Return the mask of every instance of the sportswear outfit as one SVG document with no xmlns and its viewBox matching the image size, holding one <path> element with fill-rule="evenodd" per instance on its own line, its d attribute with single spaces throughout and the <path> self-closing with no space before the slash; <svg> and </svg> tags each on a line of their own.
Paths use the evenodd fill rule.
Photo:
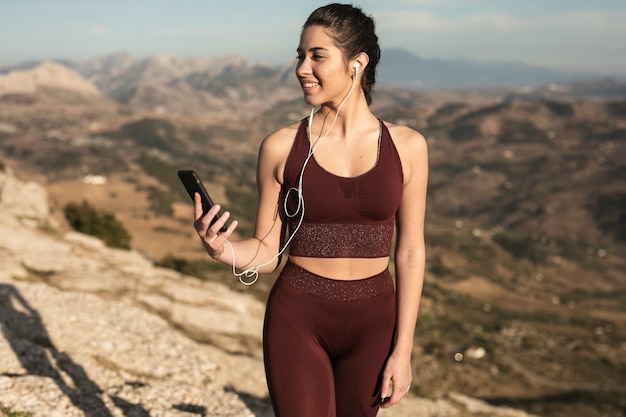
<svg viewBox="0 0 626 417">
<path fill-rule="evenodd" d="M 314 274 L 288 261 L 276 281 L 269 296 L 264 325 L 264 359 L 270 396 L 276 417 L 373 417 L 378 413 L 382 370 L 393 345 L 396 316 L 396 300 L 393 279 L 388 268 L 368 278 L 353 280 L 339 280 Z M 387 128 L 380 120 L 377 163 L 368 171 L 356 177 L 341 177 L 324 170 L 310 154 L 310 143 L 307 132 L 307 119 L 303 119 L 299 127 L 285 166 L 283 190 L 288 212 L 297 214 L 287 220 L 290 236 L 296 231 L 289 245 L 290 255 L 320 258 L 374 258 L 390 256 L 396 212 L 400 204 L 403 181 L 401 161 Z M 303 209 L 287 191 L 298 187 L 300 180 L 304 209 L 304 217 L 297 211 Z"/>
</svg>

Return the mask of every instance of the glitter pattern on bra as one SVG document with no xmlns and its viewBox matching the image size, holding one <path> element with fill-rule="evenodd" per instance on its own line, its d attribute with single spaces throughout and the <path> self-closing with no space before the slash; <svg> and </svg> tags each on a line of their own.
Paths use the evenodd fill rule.
<svg viewBox="0 0 626 417">
<path fill-rule="evenodd" d="M 290 262 L 287 262 L 281 275 L 281 279 L 293 287 L 305 293 L 331 301 L 337 301 L 348 302 L 369 299 L 375 297 L 388 291 L 393 291 L 394 287 L 393 280 L 389 270 L 386 269 L 380 273 L 368 278 L 353 280 L 336 280 L 323 277 L 308 271 Z"/>
<path fill-rule="evenodd" d="M 296 256 L 330 258 L 373 258 L 390 256 L 391 247 L 390 243 L 393 236 L 394 222 L 379 224 L 359 224 L 303 223 L 297 233 L 299 239 L 294 239 L 289 248 L 289 253 Z M 294 230 L 298 222 L 290 222 L 290 229 Z"/>
</svg>

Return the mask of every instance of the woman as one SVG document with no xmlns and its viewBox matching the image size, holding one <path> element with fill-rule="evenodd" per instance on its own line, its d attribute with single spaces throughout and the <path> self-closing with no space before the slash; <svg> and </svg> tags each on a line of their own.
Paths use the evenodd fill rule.
<svg viewBox="0 0 626 417">
<path fill-rule="evenodd" d="M 278 267 L 285 229 L 289 248 L 289 257 L 269 296 L 264 327 L 264 356 L 269 392 L 277 417 L 375 416 L 380 408 L 395 405 L 409 390 L 412 376 L 411 355 L 424 272 L 425 250 L 423 235 L 427 181 L 427 148 L 424 138 L 413 129 L 380 121 L 369 109 L 380 51 L 373 21 L 358 8 L 349 5 L 331 4 L 312 12 L 301 31 L 296 72 L 307 104 L 320 107 L 310 117 L 274 132 L 264 139 L 259 152 L 257 177 L 259 197 L 253 238 L 232 242 L 227 241 L 238 225 L 235 219 L 222 234 L 220 229 L 231 216 L 225 211 L 211 227 L 210 221 L 221 209 L 216 205 L 203 218 L 199 197 L 195 201 L 195 227 L 209 255 L 217 260 L 249 273 L 268 273 Z M 395 289 L 389 266 L 394 226 L 396 234 L 395 257 Z"/>
</svg>

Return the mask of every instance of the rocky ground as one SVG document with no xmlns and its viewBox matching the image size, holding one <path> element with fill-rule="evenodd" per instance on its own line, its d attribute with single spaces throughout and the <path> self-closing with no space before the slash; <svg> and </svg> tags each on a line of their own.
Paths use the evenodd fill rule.
<svg viewBox="0 0 626 417">
<path fill-rule="evenodd" d="M 0 176 L 0 416 L 72 417 L 143 416 L 273 416 L 267 397 L 260 346 L 263 304 L 252 296 L 235 292 L 217 283 L 205 282 L 154 266 L 137 252 L 111 249 L 95 239 L 81 234 L 61 232 L 49 214 L 45 190 L 37 184 L 20 182 L 6 169 Z M 529 417 L 526 413 L 506 408 L 497 408 L 456 393 L 449 393 L 440 399 L 427 399 L 410 396 L 396 407 L 380 412 L 381 416 L 461 417 L 480 416 Z"/>
</svg>

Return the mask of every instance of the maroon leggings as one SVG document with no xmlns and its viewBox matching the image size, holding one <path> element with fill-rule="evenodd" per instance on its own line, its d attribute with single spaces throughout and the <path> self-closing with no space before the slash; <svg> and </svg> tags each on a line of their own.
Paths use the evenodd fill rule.
<svg viewBox="0 0 626 417">
<path fill-rule="evenodd" d="M 264 360 L 270 396 L 276 417 L 373 417 L 378 413 L 382 370 L 392 346 L 396 315 L 396 302 L 393 281 L 388 270 L 369 278 L 352 281 L 333 280 L 318 276 L 288 262 L 275 283 L 269 297 L 264 326 Z"/>
</svg>

